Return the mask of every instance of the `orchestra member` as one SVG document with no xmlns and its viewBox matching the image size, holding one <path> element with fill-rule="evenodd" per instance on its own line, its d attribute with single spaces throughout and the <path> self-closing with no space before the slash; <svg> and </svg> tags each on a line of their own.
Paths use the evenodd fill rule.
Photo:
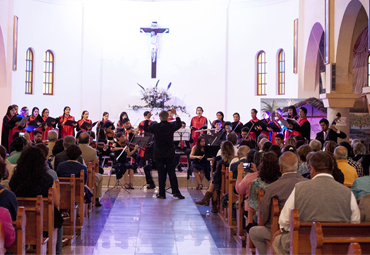
<svg viewBox="0 0 370 255">
<path fill-rule="evenodd" d="M 78 131 L 82 130 L 80 131 L 86 132 L 90 131 L 92 128 L 92 121 L 88 119 L 89 116 L 89 112 L 85 110 L 82 113 L 81 118 L 77 123 L 77 131 Z M 80 127 L 85 123 L 87 123 L 88 124 L 86 128 L 86 129 Z"/>
<path fill-rule="evenodd" d="M 192 118 L 190 127 L 192 131 L 192 134 L 193 142 L 192 146 L 195 146 L 198 138 L 201 134 L 201 132 L 195 132 L 195 131 L 200 129 L 205 126 L 206 128 L 207 126 L 207 117 L 206 119 L 203 115 L 202 117 L 203 111 L 204 113 L 202 106 L 201 108 L 200 106 L 196 108 L 196 112 L 197 116 L 195 116 Z"/>
<path fill-rule="evenodd" d="M 123 128 L 121 131 L 122 133 L 123 131 L 127 139 L 131 142 L 135 136 L 139 134 L 139 130 L 135 130 L 132 126 L 129 119 L 127 118 L 125 118 L 122 120 Z"/>
<path fill-rule="evenodd" d="M 208 181 L 210 178 L 210 164 L 209 160 L 212 160 L 206 158 L 205 153 L 204 146 L 205 148 L 205 139 L 203 136 L 199 136 L 197 140 L 197 142 L 195 146 L 193 146 L 190 155 L 190 159 L 194 160 L 192 164 L 191 167 L 190 167 L 194 174 L 195 178 L 197 182 L 197 186 L 196 190 L 202 190 L 203 187 L 202 182 L 205 176 L 207 176 Z"/>
<path fill-rule="evenodd" d="M 248 122 L 252 124 L 252 125 L 258 122 L 260 120 L 257 117 L 257 113 L 259 112 L 255 109 L 252 109 L 251 112 L 251 117 L 252 119 Z M 259 134 L 258 130 L 254 127 L 251 126 L 249 127 L 253 129 L 250 132 L 249 137 L 254 140 L 256 141 Z"/>
<path fill-rule="evenodd" d="M 292 105 L 288 107 L 288 119 L 293 119 L 298 120 L 298 117 L 299 119 L 296 109 L 297 108 L 293 105 Z M 290 130 L 285 130 L 284 139 L 285 140 L 291 136 L 292 134 L 293 136 L 293 132 L 289 131 Z"/>
<path fill-rule="evenodd" d="M 212 122 L 212 128 L 215 128 L 215 123 L 218 119 L 220 121 L 222 126 L 224 125 L 224 116 L 223 112 L 219 111 L 216 113 L 216 115 L 217 119 Z"/>
<path fill-rule="evenodd" d="M 177 178 L 175 173 L 174 158 L 175 152 L 173 144 L 173 135 L 175 131 L 179 129 L 182 125 L 181 120 L 177 114 L 175 108 L 171 109 L 176 117 L 176 122 L 168 122 L 168 111 L 160 111 L 159 117 L 161 121 L 160 123 L 148 125 L 149 120 L 145 120 L 144 127 L 145 132 L 151 132 L 154 136 L 154 153 L 155 161 L 157 168 L 158 172 L 159 188 L 159 194 L 157 194 L 157 198 L 162 199 L 166 199 L 165 192 L 166 178 L 167 174 L 169 175 L 170 185 L 171 185 L 173 197 L 181 199 L 185 198 L 179 191 Z M 147 118 L 151 118 L 151 113 L 149 113 Z"/>
<path fill-rule="evenodd" d="M 113 128 L 113 124 L 112 122 L 107 120 L 103 125 L 103 127 L 98 131 L 100 132 L 98 135 L 97 142 L 100 143 L 104 143 L 103 148 L 98 148 L 99 163 L 101 164 L 103 163 L 102 157 L 105 156 L 109 156 L 111 151 L 109 143 L 113 144 L 115 142 L 113 141 L 114 131 L 111 129 Z M 102 165 L 101 165 L 101 167 L 105 167 Z M 112 135 L 113 133 L 113 137 Z"/>
<path fill-rule="evenodd" d="M 98 122 L 96 130 L 97 135 L 99 136 L 100 132 L 104 127 L 104 125 L 108 120 L 109 122 L 109 113 L 107 112 L 103 112 L 103 116 L 101 121 Z M 112 130 L 114 130 L 115 129 L 113 124 Z"/>
<path fill-rule="evenodd" d="M 149 116 L 148 118 L 150 112 L 148 111 L 143 112 L 144 120 L 140 122 L 139 127 L 139 135 L 144 136 L 146 136 L 144 129 L 144 124 L 147 119 L 148 121 L 148 125 L 151 125 L 151 121 Z M 139 154 L 141 158 L 145 158 L 146 149 L 147 147 L 145 146 L 144 148 L 140 150 L 140 154 Z M 146 134 L 151 136 L 150 132 L 149 134 Z M 154 184 L 150 186 L 152 187 Z M 148 172 L 147 170 L 146 173 Z M 149 178 L 148 179 L 149 181 Z"/>
<path fill-rule="evenodd" d="M 5 147 L 8 152 L 9 150 L 9 138 L 10 134 L 13 135 L 11 131 L 15 124 L 16 123 L 11 124 L 10 121 L 11 120 L 14 115 L 15 117 L 16 112 L 15 108 L 13 106 L 9 106 L 7 110 L 6 114 L 3 119 L 2 128 L 2 130 L 1 145 Z"/>
<path fill-rule="evenodd" d="M 177 166 L 179 172 L 182 172 L 181 165 L 179 161 L 181 155 L 186 155 L 187 157 L 188 162 L 188 166 L 190 166 L 190 160 L 189 156 L 191 152 L 191 148 L 190 144 L 192 143 L 192 139 L 190 135 L 190 140 L 188 141 L 176 141 L 174 142 L 175 148 L 176 151 L 180 151 L 184 153 L 185 154 L 181 154 L 175 153 L 175 157 L 174 161 L 176 166 Z M 181 122 L 182 126 L 179 130 L 187 128 L 186 127 L 186 123 L 183 121 Z"/>
<path fill-rule="evenodd" d="M 63 111 L 63 115 L 59 117 L 58 125 L 59 127 L 59 137 L 63 139 L 66 135 L 75 136 L 75 131 L 74 129 L 77 125 L 77 123 L 73 123 L 72 125 L 65 125 L 65 124 L 68 120 L 71 121 L 75 121 L 75 119 L 74 117 L 70 115 L 71 108 L 69 106 L 65 106 Z"/>
<path fill-rule="evenodd" d="M 33 133 L 32 131 L 34 139 L 31 141 L 33 145 L 40 144 L 42 143 L 42 131 L 38 130 L 34 130 Z"/>
<path fill-rule="evenodd" d="M 337 139 L 339 138 L 344 139 L 348 136 L 345 133 L 337 129 L 335 125 L 334 124 L 329 127 L 329 121 L 326 119 L 324 118 L 319 121 L 322 131 L 317 133 L 316 136 L 316 140 L 318 140 L 322 142 L 330 140 L 331 141 L 338 142 Z"/>
<path fill-rule="evenodd" d="M 49 110 L 46 108 L 44 108 L 42 112 L 42 118 L 44 122 L 44 125 L 38 130 L 41 130 L 43 134 L 42 135 L 42 140 L 46 141 L 47 139 L 48 141 L 48 135 L 49 131 L 54 129 L 56 125 L 55 121 L 51 122 L 51 126 L 48 126 L 47 122 L 46 121 L 49 117 Z"/>
<path fill-rule="evenodd" d="M 285 145 L 284 144 L 284 138 L 283 134 L 278 133 L 278 134 L 275 135 L 275 139 L 276 145 L 277 145 L 282 149 L 283 149 Z"/>
<path fill-rule="evenodd" d="M 238 139 L 241 139 L 241 131 L 243 127 L 243 123 L 241 122 L 240 121 L 240 114 L 237 112 L 236 111 L 233 115 L 233 118 L 234 122 L 232 123 L 233 131 L 238 135 Z"/>
<path fill-rule="evenodd" d="M 174 121 L 175 119 L 174 117 L 173 119 L 173 114 L 171 110 L 172 109 L 168 109 L 168 111 L 167 111 L 169 115 L 168 121 Z"/>
<path fill-rule="evenodd" d="M 124 185 L 126 189 L 134 189 L 133 184 L 134 168 L 131 164 L 127 163 L 127 156 L 131 156 L 133 153 L 137 151 L 139 145 L 135 145 L 133 149 L 131 150 L 128 145 L 127 140 L 123 132 L 118 132 L 116 135 L 117 142 L 113 143 L 111 151 L 114 151 L 116 163 L 120 163 L 119 164 L 115 164 L 117 179 L 120 179 L 123 174 L 125 183 Z M 124 150 L 123 154 L 122 150 Z"/>
<path fill-rule="evenodd" d="M 249 135 L 248 134 L 248 130 L 249 132 L 248 128 L 242 128 L 241 131 L 241 137 L 237 144 L 237 146 L 238 148 L 240 144 L 244 141 L 250 141 Z M 254 148 L 249 148 L 252 149 Z"/>
<path fill-rule="evenodd" d="M 310 133 L 311 131 L 310 124 L 306 118 L 307 110 L 305 107 L 301 107 L 299 111 L 299 115 L 300 117 L 297 121 L 299 125 L 294 125 L 290 124 L 288 127 L 288 128 L 293 130 L 292 135 L 296 135 L 301 136 L 306 140 L 306 144 L 308 142 L 310 142 Z"/>
</svg>

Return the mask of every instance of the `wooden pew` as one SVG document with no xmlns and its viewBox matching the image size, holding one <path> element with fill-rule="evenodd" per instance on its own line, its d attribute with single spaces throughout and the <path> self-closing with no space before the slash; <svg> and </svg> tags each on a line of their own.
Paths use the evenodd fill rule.
<svg viewBox="0 0 370 255">
<path fill-rule="evenodd" d="M 351 243 L 349 246 L 348 252 L 347 255 L 361 255 L 362 253 L 360 244 L 356 243 Z"/>
<path fill-rule="evenodd" d="M 16 239 L 14 242 L 8 249 L 10 251 L 14 254 L 23 255 L 25 255 L 26 235 L 26 212 L 25 207 L 20 206 L 22 207 L 18 207 L 16 221 L 13 221 L 13 225 L 15 229 L 16 233 Z"/>
<path fill-rule="evenodd" d="M 236 237 L 239 242 L 241 242 L 243 248 L 246 244 L 245 235 L 245 231 L 246 233 L 244 226 L 245 226 L 244 221 L 244 209 L 242 205 L 243 201 L 244 201 L 245 195 L 243 194 L 238 194 L 238 198 L 239 204 L 237 211 L 236 210 L 237 224 Z"/>
<path fill-rule="evenodd" d="M 81 170 L 80 175 L 80 177 L 75 177 L 75 203 L 78 205 L 79 211 L 78 215 L 77 213 L 76 228 L 76 232 L 79 236 L 81 233 L 81 231 L 83 227 L 84 215 L 85 208 L 84 203 L 84 172 L 85 171 Z M 62 182 L 70 182 L 70 177 L 59 177 L 59 181 Z"/>
<path fill-rule="evenodd" d="M 226 169 L 225 165 L 222 165 L 221 176 L 221 185 L 220 196 L 220 200 L 226 193 Z M 226 219 L 225 211 L 222 209 L 224 209 L 221 204 L 222 203 L 218 203 L 219 205 L 219 211 L 224 220 L 225 217 Z"/>
<path fill-rule="evenodd" d="M 91 202 L 85 205 L 86 206 L 85 215 L 86 217 L 90 217 L 89 216 L 95 203 L 95 192 L 96 194 L 95 185 L 95 161 L 88 163 L 88 176 L 87 185 L 90 189 L 93 194 L 93 197 L 91 198 Z"/>
<path fill-rule="evenodd" d="M 68 218 L 64 218 L 63 227 L 63 238 L 68 238 L 68 242 L 69 246 L 71 244 L 71 240 L 75 237 L 76 233 L 76 223 L 77 207 L 75 203 L 75 176 L 76 175 L 72 174 L 69 182 L 59 182 L 60 192 L 61 197 L 60 204 L 60 210 L 68 210 L 69 212 L 69 216 Z"/>
<path fill-rule="evenodd" d="M 237 222 L 232 220 L 233 210 L 233 206 L 236 202 L 238 198 L 234 191 L 235 189 L 236 179 L 233 179 L 233 172 L 229 171 L 228 173 L 229 175 L 228 182 L 228 191 L 229 195 L 228 208 L 228 216 L 229 214 L 228 220 L 228 224 L 231 234 L 236 234 L 237 226 Z"/>
<path fill-rule="evenodd" d="M 270 240 L 265 240 L 266 244 L 266 248 L 267 254 L 272 255 L 273 255 L 273 249 L 272 245 L 274 233 L 279 230 L 279 226 L 278 219 L 279 221 L 280 212 L 278 200 L 275 196 L 271 200 L 271 209 L 270 213 L 271 229 L 271 233 Z"/>
<path fill-rule="evenodd" d="M 311 244 L 311 254 L 347 254 L 347 248 L 352 242 L 361 243 L 361 249 L 364 254 L 370 254 L 370 224 L 362 223 L 357 224 L 347 223 L 325 223 L 328 226 L 323 226 L 324 223 L 317 222 L 312 223 L 310 238 Z"/>
<path fill-rule="evenodd" d="M 311 243 L 310 241 L 312 222 L 299 222 L 299 214 L 297 209 L 292 209 L 291 213 L 290 224 L 290 238 L 291 242 L 290 244 L 291 254 L 311 254 Z M 337 237 L 335 238 L 348 237 L 361 238 L 370 236 L 370 223 L 361 223 L 357 224 L 351 223 L 320 223 L 322 228 L 322 232 L 326 238 Z M 347 247 L 341 251 L 341 254 L 347 250 L 349 243 L 357 241 L 353 241 L 349 242 L 346 242 Z"/>
<path fill-rule="evenodd" d="M 28 201 L 28 206 L 25 206 L 26 216 L 26 245 L 36 245 L 36 254 L 40 254 L 45 255 L 47 251 L 47 247 L 49 242 L 50 242 L 49 238 L 43 238 L 44 219 L 43 221 L 44 215 L 44 204 L 42 196 L 38 196 L 33 202 Z M 19 199 L 18 202 L 19 204 Z"/>
<path fill-rule="evenodd" d="M 0 255 L 4 255 L 6 251 L 5 246 L 5 238 L 2 224 L 0 221 Z"/>
<path fill-rule="evenodd" d="M 49 188 L 48 195 L 48 197 L 42 199 L 43 203 L 43 231 L 47 232 L 48 234 L 49 239 L 48 244 L 48 254 L 55 254 L 56 252 L 57 234 L 57 230 L 54 226 L 54 199 L 53 194 L 54 184 L 53 187 Z M 35 202 L 37 198 L 28 198 L 17 197 L 19 207 L 20 206 L 29 207 L 33 205 Z"/>
<path fill-rule="evenodd" d="M 248 204 L 247 209 L 248 207 L 248 220 L 246 223 L 246 224 L 253 223 L 253 217 L 256 213 L 255 209 L 251 208 Z M 250 251 L 255 252 L 255 247 L 251 239 L 250 238 L 248 233 L 247 235 L 247 248 L 251 249 L 250 250 Z M 263 198 L 264 194 L 264 190 L 260 188 L 258 191 L 258 204 L 260 204 Z M 263 221 L 259 211 L 258 212 L 258 226 L 263 226 Z M 250 190 L 252 183 L 249 183 L 249 190 Z"/>
</svg>

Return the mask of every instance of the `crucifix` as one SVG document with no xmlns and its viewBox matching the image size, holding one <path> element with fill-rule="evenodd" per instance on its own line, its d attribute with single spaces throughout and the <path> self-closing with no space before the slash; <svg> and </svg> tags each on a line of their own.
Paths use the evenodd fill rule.
<svg viewBox="0 0 370 255">
<path fill-rule="evenodd" d="M 151 37 L 151 59 L 152 67 L 151 78 L 156 78 L 156 67 L 157 59 L 158 47 L 158 43 L 157 38 L 159 34 L 165 33 L 169 33 L 169 28 L 158 28 L 158 25 L 156 21 L 153 21 L 150 28 L 140 28 L 140 32 L 143 33 L 149 33 Z"/>
</svg>

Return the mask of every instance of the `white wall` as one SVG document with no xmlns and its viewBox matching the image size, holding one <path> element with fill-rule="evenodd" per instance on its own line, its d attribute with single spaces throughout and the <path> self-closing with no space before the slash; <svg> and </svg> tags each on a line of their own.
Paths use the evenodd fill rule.
<svg viewBox="0 0 370 255">
<path fill-rule="evenodd" d="M 82 110 L 90 110 L 90 119 L 99 120 L 103 111 L 110 111 L 111 119 L 116 120 L 120 112 L 127 110 L 128 105 L 141 104 L 139 83 L 145 87 L 154 86 L 158 78 L 159 86 L 164 88 L 172 81 L 171 93 L 175 104 L 185 105 L 192 116 L 195 114 L 195 108 L 199 105 L 203 107 L 205 116 L 213 121 L 216 111 L 224 111 L 227 119 L 232 119 L 232 112 L 239 111 L 244 122 L 250 119 L 250 108 L 259 108 L 261 97 L 256 97 L 255 56 L 260 49 L 267 53 L 268 69 L 268 98 L 280 97 L 297 98 L 297 75 L 292 73 L 293 45 L 293 20 L 298 17 L 298 1 L 293 0 L 281 1 L 272 0 L 258 1 L 190 1 L 160 1 L 152 2 L 107 0 L 103 1 L 54 1 L 18 0 L 15 5 L 15 15 L 19 16 L 19 44 L 18 71 L 13 73 L 12 103 L 41 108 L 48 107 L 52 116 L 61 116 L 64 105 L 72 106 L 72 114 L 78 119 Z M 140 27 L 150 27 L 151 21 L 157 21 L 160 27 L 170 28 L 170 32 L 161 36 L 159 40 L 159 51 L 157 67 L 157 79 L 150 79 L 150 36 L 139 32 Z M 55 52 L 55 96 L 42 96 L 43 55 L 48 48 Z M 35 49 L 35 75 L 33 95 L 24 95 L 24 85 L 25 53 L 28 47 Z M 284 49 L 286 60 L 286 96 L 277 96 L 277 53 L 280 48 Z"/>
</svg>

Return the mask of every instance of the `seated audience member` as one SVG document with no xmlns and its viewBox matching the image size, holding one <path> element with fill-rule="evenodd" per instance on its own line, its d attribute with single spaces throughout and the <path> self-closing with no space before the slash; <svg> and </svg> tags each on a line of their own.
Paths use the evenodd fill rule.
<svg viewBox="0 0 370 255">
<path fill-rule="evenodd" d="M 217 205 L 218 199 L 219 201 L 218 196 L 221 186 L 222 166 L 225 165 L 225 167 L 229 167 L 229 165 L 231 161 L 235 156 L 234 155 L 234 148 L 233 144 L 229 141 L 226 141 L 222 143 L 221 148 L 221 154 L 222 158 L 217 164 L 216 170 L 213 175 L 213 180 L 208 189 L 205 195 L 201 201 L 195 202 L 196 204 L 208 206 L 210 198 L 212 197 L 212 213 L 216 213 L 218 212 Z"/>
<path fill-rule="evenodd" d="M 64 150 L 63 141 L 64 143 L 63 139 L 58 139 L 54 146 L 52 150 L 52 154 L 53 155 L 49 156 L 48 160 L 51 162 L 52 168 L 53 169 L 55 170 L 54 164 L 55 162 L 55 156 L 59 153 L 63 152 Z"/>
<path fill-rule="evenodd" d="M 280 148 L 281 150 L 284 146 L 284 135 L 282 134 L 277 134 L 275 137 L 276 146 L 277 144 Z"/>
<path fill-rule="evenodd" d="M 297 151 L 295 146 L 293 145 L 285 145 L 283 149 L 282 150 L 283 153 L 289 151 L 294 153 L 297 154 Z"/>
<path fill-rule="evenodd" d="M 83 170 L 84 172 L 84 181 L 86 185 L 88 178 L 88 174 L 87 167 L 83 164 L 79 162 L 78 161 L 79 156 L 80 157 L 82 153 L 80 149 L 77 145 L 73 144 L 66 149 L 66 154 L 69 160 L 61 162 L 58 166 L 57 170 L 56 170 L 58 177 L 70 177 L 73 173 L 76 177 L 80 177 L 80 171 Z"/>
<path fill-rule="evenodd" d="M 338 168 L 338 165 L 336 160 L 333 154 L 326 152 L 331 158 L 333 161 L 333 170 L 332 175 L 334 179 L 338 182 L 342 184 L 344 184 L 344 175 L 342 171 Z"/>
<path fill-rule="evenodd" d="M 34 140 L 32 142 L 33 145 L 40 144 L 42 143 L 42 131 L 38 130 L 34 130 L 33 132 L 33 136 Z"/>
<path fill-rule="evenodd" d="M 362 162 L 358 162 L 354 160 L 353 159 L 354 155 L 353 150 L 351 146 L 348 142 L 344 141 L 345 142 L 341 142 L 340 145 L 345 147 L 347 149 L 348 155 L 348 159 L 347 157 L 348 163 L 348 164 L 356 169 L 359 178 L 363 176 L 363 171 Z M 355 144 L 354 142 L 353 145 Z"/>
<path fill-rule="evenodd" d="M 58 177 L 56 171 L 52 170 L 51 165 L 52 164 L 48 161 L 48 157 L 47 156 L 49 152 L 49 148 L 46 145 L 42 144 L 37 144 L 36 147 L 40 148 L 43 153 L 44 153 L 46 160 L 47 173 L 52 176 L 54 181 L 58 180 Z"/>
<path fill-rule="evenodd" d="M 254 162 L 254 157 L 256 153 L 256 150 L 252 150 L 247 153 L 246 159 L 246 163 L 250 163 L 250 167 L 245 169 L 244 168 L 242 163 L 239 163 L 238 168 L 238 173 L 235 188 L 238 194 L 244 194 L 246 199 L 247 197 L 248 199 L 249 191 L 249 183 L 250 183 L 256 179 L 257 179 L 258 175 L 258 171 L 255 163 Z"/>
<path fill-rule="evenodd" d="M 262 138 L 258 144 L 258 150 L 259 152 L 263 152 L 263 144 L 266 142 L 271 142 L 266 138 Z"/>
<path fill-rule="evenodd" d="M 232 173 L 233 171 L 233 178 L 236 179 L 237 177 L 238 171 L 238 167 L 239 163 L 244 162 L 246 162 L 246 158 L 247 154 L 250 150 L 251 149 L 247 146 L 240 146 L 238 150 L 238 154 L 237 158 L 234 158 L 231 163 L 229 168 Z"/>
<path fill-rule="evenodd" d="M 306 144 L 305 141 L 299 140 L 298 140 L 295 145 L 295 146 L 297 150 L 302 146 Z"/>
<path fill-rule="evenodd" d="M 354 155 L 353 160 L 358 162 L 358 160 L 359 162 L 362 158 L 366 153 L 366 148 L 364 144 L 360 143 L 355 143 L 353 146 L 353 151 Z"/>
<path fill-rule="evenodd" d="M 58 139 L 58 133 L 54 130 L 50 130 L 48 133 L 48 144 L 47 146 L 49 149 L 48 157 L 52 155 L 52 151 Z"/>
<path fill-rule="evenodd" d="M 93 161 L 94 159 L 96 163 L 98 159 L 96 149 L 93 148 L 88 145 L 90 140 L 88 133 L 84 132 L 82 132 L 79 137 L 79 149 L 80 147 L 82 153 L 82 157 L 85 163 L 87 164 Z M 99 199 L 102 195 L 102 185 L 103 179 L 101 174 L 95 172 L 95 184 L 97 188 L 96 191 L 96 201 L 95 205 L 99 207 L 101 204 L 99 200 Z"/>
<path fill-rule="evenodd" d="M 264 152 L 268 152 L 270 148 L 273 144 L 269 141 L 267 141 L 263 143 L 262 147 L 262 151 Z"/>
<path fill-rule="evenodd" d="M 321 151 L 322 147 L 322 143 L 318 140 L 313 140 L 309 143 L 309 147 L 310 146 L 312 151 L 314 152 Z"/>
<path fill-rule="evenodd" d="M 370 194 L 370 183 L 369 168 L 364 168 L 364 176 L 355 179 L 351 188 L 352 191 L 356 198 L 356 199 L 360 199 L 366 195 Z M 367 220 L 370 221 L 370 219 Z"/>
<path fill-rule="evenodd" d="M 20 137 L 18 137 L 14 139 L 12 144 L 14 149 L 15 149 L 16 153 L 15 153 L 11 156 L 7 158 L 8 160 L 11 164 L 17 164 L 17 160 L 18 160 L 20 156 L 24 146 L 24 139 Z"/>
<path fill-rule="evenodd" d="M 18 206 L 17 199 L 13 192 L 5 188 L 1 185 L 0 186 L 0 207 L 3 207 L 9 210 L 12 220 L 15 221 L 16 219 Z M 8 173 L 7 172 L 6 165 L 2 157 L 0 157 L 0 179 L 8 178 L 7 177 Z"/>
<path fill-rule="evenodd" d="M 281 148 L 277 145 L 271 145 L 268 151 L 272 151 L 276 153 L 274 154 L 276 154 L 278 158 L 280 157 L 282 153 L 281 152 Z"/>
<path fill-rule="evenodd" d="M 0 145 L 0 156 L 3 158 L 7 172 L 6 173 L 1 180 L 1 185 L 8 189 L 9 188 L 8 184 L 10 179 L 13 174 L 14 169 L 15 165 L 11 164 L 7 159 L 7 157 L 6 150 L 4 146 Z"/>
<path fill-rule="evenodd" d="M 338 165 L 338 167 L 342 172 L 344 175 L 344 185 L 351 187 L 354 181 L 358 176 L 355 168 L 349 165 L 348 162 L 347 157 L 348 159 L 347 149 L 343 146 L 339 146 L 335 149 L 334 154 L 335 158 Z"/>
<path fill-rule="evenodd" d="M 326 141 L 323 146 L 323 150 L 329 153 L 334 154 L 334 151 L 337 145 L 337 143 L 333 141 Z"/>
<path fill-rule="evenodd" d="M 278 162 L 278 159 L 275 153 L 271 152 L 266 152 L 268 153 L 263 153 L 261 165 L 258 168 L 258 178 L 252 182 L 252 184 L 249 193 L 248 201 L 248 205 L 253 209 L 258 210 L 258 191 L 261 187 L 264 191 L 267 186 L 277 180 L 281 175 Z"/>
<path fill-rule="evenodd" d="M 354 144 L 357 143 L 361 143 L 361 140 L 359 139 L 355 139 L 353 140 L 352 140 L 350 145 L 352 148 Z"/>
<path fill-rule="evenodd" d="M 290 137 L 286 139 L 285 144 L 285 146 L 290 145 L 291 145 L 295 146 L 296 142 L 292 136 L 290 136 Z"/>
<path fill-rule="evenodd" d="M 311 147 L 308 145 L 304 145 L 300 147 L 299 146 L 297 153 L 298 151 L 299 161 L 299 168 L 297 172 L 304 176 L 306 176 L 308 173 L 309 175 L 309 169 L 307 165 L 306 158 L 308 153 L 311 152 Z"/>
<path fill-rule="evenodd" d="M 312 180 L 304 182 L 297 183 L 287 200 L 282 210 L 279 218 L 279 222 L 281 233 L 277 234 L 273 242 L 273 247 L 276 254 L 289 254 L 290 250 L 290 220 L 291 210 L 295 208 L 299 213 L 299 218 L 301 222 L 312 222 L 316 221 L 323 222 L 349 222 L 360 223 L 360 212 L 355 198 L 351 190 L 335 181 L 332 175 L 333 161 L 328 153 L 322 152 L 316 152 L 311 158 L 309 162 L 311 175 Z"/>
<path fill-rule="evenodd" d="M 256 145 L 257 143 L 257 147 L 259 145 L 262 139 L 267 139 L 268 141 L 268 138 L 266 134 L 260 134 L 257 138 Z"/>
<path fill-rule="evenodd" d="M 55 155 L 54 164 L 54 170 L 57 170 L 58 168 L 59 163 L 66 161 L 69 159 L 66 153 L 67 148 L 72 145 L 76 145 L 76 141 L 74 137 L 72 136 L 65 136 L 63 140 L 63 144 L 64 150 L 61 152 Z M 83 163 L 83 159 L 80 154 L 80 156 L 78 158 L 78 163 L 79 161 L 82 165 Z"/>
<path fill-rule="evenodd" d="M 16 236 L 15 235 L 15 230 L 12 223 L 12 219 L 8 209 L 4 208 L 5 207 L 0 207 L 0 222 L 1 224 L 4 237 L 4 247 L 7 248 L 11 246 L 15 240 Z M 13 254 L 11 253 L 4 253 L 7 254 Z"/>
<path fill-rule="evenodd" d="M 45 154 L 41 150 L 40 148 L 33 146 L 28 146 L 23 150 L 18 162 L 17 166 L 15 169 L 12 177 L 9 183 L 9 187 L 14 193 L 18 197 L 36 197 L 41 194 L 44 198 L 48 196 L 48 191 L 50 187 L 52 187 L 54 182 L 52 177 L 47 173 L 46 160 Z M 58 230 L 56 249 L 56 254 L 61 254 L 62 250 L 62 243 L 63 229 L 61 226 Z M 54 203 L 55 207 L 59 207 L 60 203 L 59 193 L 55 188 L 53 191 Z"/>
<path fill-rule="evenodd" d="M 266 187 L 264 196 L 259 209 L 260 210 L 264 226 L 258 226 L 252 227 L 249 231 L 250 238 L 257 249 L 259 254 L 266 254 L 266 245 L 265 240 L 270 240 L 271 236 L 271 221 L 270 217 L 271 211 L 271 201 L 273 197 L 277 197 L 279 204 L 279 209 L 281 210 L 292 191 L 296 183 L 308 180 L 301 175 L 302 174 L 297 173 L 298 165 L 298 160 L 297 155 L 291 152 L 286 152 L 279 158 L 280 171 L 282 175 L 281 178 L 272 183 Z"/>
<path fill-rule="evenodd" d="M 362 197 L 359 203 L 359 207 L 361 216 L 361 222 L 370 222 L 370 194 L 369 194 Z M 362 176 L 361 178 L 363 178 Z"/>
</svg>

